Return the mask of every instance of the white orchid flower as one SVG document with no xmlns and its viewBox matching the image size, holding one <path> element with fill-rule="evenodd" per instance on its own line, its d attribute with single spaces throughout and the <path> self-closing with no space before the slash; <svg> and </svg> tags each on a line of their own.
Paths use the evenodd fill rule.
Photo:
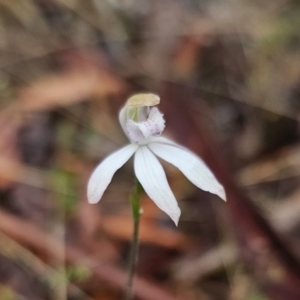
<svg viewBox="0 0 300 300">
<path fill-rule="evenodd" d="M 181 213 L 176 200 L 170 188 L 164 171 L 159 161 L 156 157 L 157 156 L 178 168 L 194 185 L 203 190 L 217 195 L 226 201 L 226 196 L 223 186 L 219 183 L 210 170 L 202 160 L 187 149 L 177 144 L 166 138 L 160 136 L 165 127 L 165 120 L 155 105 L 159 104 L 160 100 L 158 96 L 151 94 L 140 94 L 132 97 L 128 100 L 125 106 L 120 112 L 119 117 L 120 123 L 126 135 L 130 141 L 130 144 L 111 154 L 100 163 L 94 171 L 89 180 L 88 185 L 88 199 L 89 203 L 97 203 L 101 198 L 104 192 L 111 181 L 115 172 L 121 167 L 134 155 L 134 170 L 137 178 L 144 190 L 160 209 L 170 216 L 177 226 Z"/>
</svg>

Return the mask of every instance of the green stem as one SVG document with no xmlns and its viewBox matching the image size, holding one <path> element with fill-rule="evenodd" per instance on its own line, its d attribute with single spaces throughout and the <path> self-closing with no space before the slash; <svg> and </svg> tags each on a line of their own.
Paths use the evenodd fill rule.
<svg viewBox="0 0 300 300">
<path fill-rule="evenodd" d="M 126 291 L 126 300 L 132 300 L 133 298 L 133 281 L 136 269 L 138 258 L 138 247 L 139 243 L 138 240 L 139 228 L 140 218 L 141 212 L 140 197 L 143 191 L 143 189 L 137 179 L 136 181 L 135 188 L 133 192 L 131 193 L 130 198 L 131 206 L 132 210 L 133 222 L 134 225 L 133 234 L 131 245 L 130 257 L 129 264 L 129 272 Z"/>
</svg>

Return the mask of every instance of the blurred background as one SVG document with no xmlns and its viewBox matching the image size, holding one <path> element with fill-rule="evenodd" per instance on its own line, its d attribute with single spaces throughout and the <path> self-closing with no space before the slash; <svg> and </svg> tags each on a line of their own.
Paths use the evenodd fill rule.
<svg viewBox="0 0 300 300">
<path fill-rule="evenodd" d="M 118 171 L 100 203 L 96 205 L 88 205 L 86 197 L 86 183 L 93 169 L 105 156 L 127 143 L 118 121 L 118 112 L 130 95 L 141 92 L 152 92 L 161 96 L 160 110 L 165 114 L 166 126 L 164 134 L 191 149 L 204 159 L 225 187 L 228 199 L 227 204 L 215 196 L 197 189 L 178 171 L 167 163 L 163 164 L 182 212 L 178 228 L 145 195 L 142 200 L 144 212 L 141 223 L 138 274 L 135 284 L 136 300 L 260 300 L 273 299 L 300 300 L 300 154 L 299 150 L 300 82 L 300 2 L 296 0 L 252 1 L 242 0 L 163 0 L 0 0 L 0 300 L 63 300 L 105 300 L 122 299 L 126 282 L 132 225 L 128 196 L 134 184 L 134 175 L 131 161 Z"/>
</svg>

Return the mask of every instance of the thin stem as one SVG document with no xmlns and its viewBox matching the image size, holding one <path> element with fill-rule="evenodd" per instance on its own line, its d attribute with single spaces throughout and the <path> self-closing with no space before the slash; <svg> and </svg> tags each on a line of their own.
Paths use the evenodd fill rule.
<svg viewBox="0 0 300 300">
<path fill-rule="evenodd" d="M 130 198 L 131 206 L 132 210 L 133 222 L 134 227 L 133 231 L 133 235 L 131 245 L 131 247 L 129 265 L 129 272 L 127 285 L 126 292 L 126 300 L 132 300 L 133 298 L 133 281 L 136 269 L 138 258 L 138 247 L 139 243 L 138 241 L 139 227 L 141 211 L 140 198 L 141 194 L 143 191 L 143 189 L 137 179 L 134 191 L 131 193 Z"/>
</svg>

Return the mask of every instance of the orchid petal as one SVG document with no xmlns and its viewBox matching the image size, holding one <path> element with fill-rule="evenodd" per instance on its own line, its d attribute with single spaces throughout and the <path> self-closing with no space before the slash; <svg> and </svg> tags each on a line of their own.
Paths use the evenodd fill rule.
<svg viewBox="0 0 300 300">
<path fill-rule="evenodd" d="M 119 115 L 119 121 L 122 128 L 125 134 L 127 135 L 126 130 L 127 114 L 127 108 L 125 107 L 123 107 L 120 112 Z"/>
<path fill-rule="evenodd" d="M 135 155 L 134 166 L 136 176 L 139 181 L 148 195 L 155 203 L 159 208 L 169 215 L 177 226 L 180 215 L 180 210 L 178 206 L 177 202 L 170 188 L 164 171 L 161 165 L 158 160 L 146 146 L 140 146 Z"/>
<path fill-rule="evenodd" d="M 168 162 L 172 164 L 176 167 L 195 185 L 199 188 L 203 190 L 217 195 L 221 198 L 226 201 L 226 197 L 225 192 L 223 186 L 219 183 L 210 170 L 203 161 L 193 153 L 183 147 L 165 139 L 161 139 L 162 143 L 158 142 L 153 142 L 153 139 L 148 146 L 151 151 L 159 157 Z M 160 141 L 157 138 L 156 141 Z"/>
<path fill-rule="evenodd" d="M 151 144 L 152 142 L 155 143 L 171 145 L 183 148 L 184 149 L 185 149 L 184 147 L 180 145 L 165 137 L 161 136 L 155 136 L 151 137 Z"/>
<path fill-rule="evenodd" d="M 131 120 L 128 120 L 126 126 L 126 133 L 129 138 L 132 142 L 137 143 L 142 141 L 145 140 L 143 133 L 140 128 L 138 123 L 135 122 Z"/>
<path fill-rule="evenodd" d="M 97 203 L 101 198 L 104 192 L 111 181 L 114 174 L 118 169 L 124 165 L 135 152 L 139 145 L 131 144 L 124 147 L 110 155 L 100 163 L 94 171 L 89 180 L 88 185 L 88 199 L 89 203 Z"/>
</svg>

